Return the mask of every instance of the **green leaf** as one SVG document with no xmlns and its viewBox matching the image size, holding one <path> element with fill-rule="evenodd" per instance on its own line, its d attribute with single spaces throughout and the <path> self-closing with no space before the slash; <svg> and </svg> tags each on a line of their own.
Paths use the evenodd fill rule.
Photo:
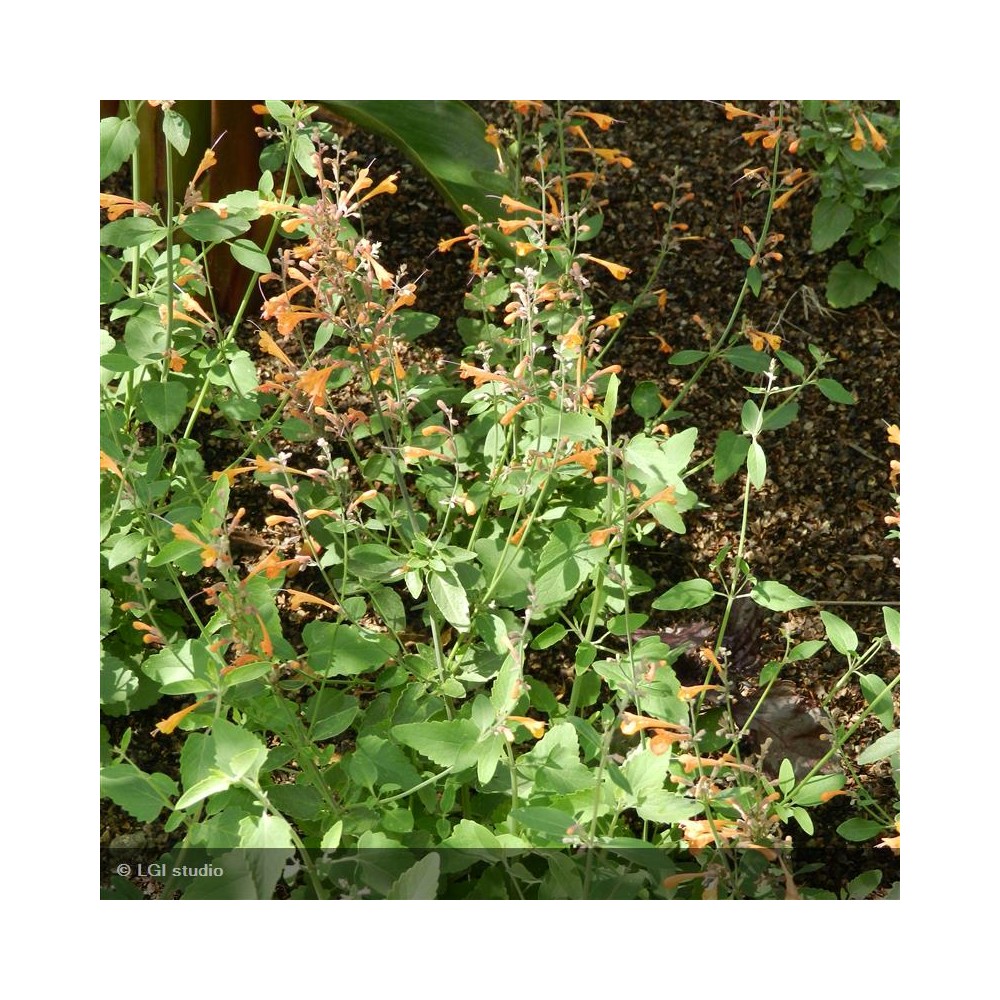
<svg viewBox="0 0 1000 1000">
<path fill-rule="evenodd" d="M 257 273 L 266 274 L 272 270 L 267 257 L 253 241 L 248 239 L 234 239 L 230 245 L 231 254 L 236 261 L 248 269 Z"/>
<path fill-rule="evenodd" d="M 858 638 L 851 626 L 837 616 L 829 612 L 821 611 L 820 616 L 823 622 L 828 638 L 835 649 L 842 654 L 856 651 L 858 644 Z"/>
<path fill-rule="evenodd" d="M 821 640 L 807 640 L 797 645 L 791 649 L 786 657 L 787 662 L 796 662 L 810 658 L 820 651 L 826 644 Z"/>
<path fill-rule="evenodd" d="M 226 790 L 233 785 L 233 779 L 220 771 L 216 770 L 191 786 L 176 802 L 175 809 L 184 810 L 210 796 Z"/>
<path fill-rule="evenodd" d="M 640 796 L 636 811 L 641 818 L 650 822 L 668 824 L 674 824 L 698 815 L 703 809 L 702 803 L 663 788 L 647 792 Z"/>
<path fill-rule="evenodd" d="M 186 388 L 176 380 L 171 379 L 165 382 L 154 381 L 144 382 L 140 387 L 140 400 L 145 417 L 162 433 L 169 434 L 178 426 L 185 412 L 188 397 Z"/>
<path fill-rule="evenodd" d="M 430 852 L 418 861 L 394 882 L 387 895 L 387 899 L 396 899 L 429 900 L 437 898 L 440 873 L 440 854 Z"/>
<path fill-rule="evenodd" d="M 688 609 L 702 606 L 710 601 L 714 595 L 714 588 L 709 581 L 699 578 L 682 582 L 675 585 L 653 602 L 652 607 L 657 610 L 677 610 Z"/>
<path fill-rule="evenodd" d="M 854 211 L 847 203 L 835 198 L 820 199 L 813 210 L 811 232 L 812 251 L 823 252 L 831 247 L 848 232 L 854 217 Z"/>
<path fill-rule="evenodd" d="M 169 806 L 169 799 L 178 792 L 177 784 L 165 774 L 159 773 L 147 774 L 129 764 L 116 763 L 100 769 L 101 796 L 111 798 L 113 802 L 141 822 L 154 822 L 164 807 Z"/>
<path fill-rule="evenodd" d="M 746 400 L 743 405 L 741 413 L 741 425 L 745 433 L 754 436 L 759 432 L 762 423 L 762 419 L 759 407 L 751 400 Z"/>
<path fill-rule="evenodd" d="M 868 298 L 877 287 L 878 281 L 871 274 L 848 261 L 843 261 L 832 267 L 828 280 L 826 292 L 828 303 L 835 308 L 848 308 L 858 304 Z"/>
<path fill-rule="evenodd" d="M 138 531 L 118 537 L 106 555 L 108 568 L 112 569 L 126 563 L 142 554 L 149 545 L 150 539 Z"/>
<path fill-rule="evenodd" d="M 535 649 L 545 649 L 561 641 L 567 633 L 567 629 L 560 623 L 554 623 L 542 631 L 534 640 L 531 645 Z"/>
<path fill-rule="evenodd" d="M 896 289 L 900 289 L 900 237 L 898 233 L 893 233 L 866 254 L 864 262 L 865 268 L 874 277 Z"/>
<path fill-rule="evenodd" d="M 760 373 L 766 371 L 770 365 L 770 355 L 764 351 L 755 351 L 750 344 L 741 344 L 730 348 L 723 352 L 723 357 L 736 367 L 741 370 L 753 373 Z"/>
<path fill-rule="evenodd" d="M 184 117 L 172 109 L 166 109 L 164 113 L 162 126 L 164 134 L 169 144 L 182 156 L 186 154 L 189 146 L 191 135 L 190 126 Z"/>
<path fill-rule="evenodd" d="M 813 605 L 812 601 L 799 595 L 786 586 L 776 581 L 761 581 L 756 584 L 751 593 L 751 598 L 758 604 L 773 611 L 788 611 Z"/>
<path fill-rule="evenodd" d="M 463 206 L 468 205 L 487 220 L 497 219 L 501 207 L 498 195 L 508 192 L 508 183 L 497 171 L 498 164 L 497 151 L 485 141 L 486 123 L 471 107 L 460 101 L 370 101 L 320 101 L 337 114 L 388 139 L 428 176 L 459 218 L 467 224 L 477 220 Z"/>
<path fill-rule="evenodd" d="M 746 241 L 740 238 L 735 238 L 731 240 L 732 246 L 743 259 L 748 261 L 754 256 L 754 250 Z"/>
<path fill-rule="evenodd" d="M 742 468 L 751 442 L 745 435 L 729 430 L 722 430 L 717 441 L 713 462 L 714 467 L 713 480 L 717 485 L 726 481 Z"/>
<path fill-rule="evenodd" d="M 659 414 L 663 410 L 663 405 L 660 399 L 660 391 L 657 383 L 650 381 L 642 381 L 636 385 L 631 397 L 631 405 L 634 412 L 639 416 L 645 419 L 651 419 Z"/>
<path fill-rule="evenodd" d="M 778 783 L 783 795 L 787 797 L 792 790 L 795 784 L 795 776 L 793 764 L 788 758 L 784 758 L 779 768 Z"/>
<path fill-rule="evenodd" d="M 900 752 L 900 733 L 899 729 L 893 729 L 877 739 L 858 755 L 857 762 L 862 765 L 870 764 L 880 760 L 889 758 Z"/>
<path fill-rule="evenodd" d="M 469 600 L 466 592 L 454 570 L 449 568 L 442 571 L 433 571 L 428 573 L 427 580 L 428 590 L 435 604 L 445 620 L 460 630 L 467 630 L 471 624 Z"/>
<path fill-rule="evenodd" d="M 878 888 L 882 880 L 882 872 L 876 868 L 862 873 L 847 883 L 847 891 L 851 899 L 865 899 Z"/>
<path fill-rule="evenodd" d="M 532 830 L 537 831 L 561 845 L 562 841 L 570 827 L 574 826 L 575 820 L 573 815 L 564 811 L 547 807 L 525 807 L 511 810 L 510 815 L 516 822 Z"/>
<path fill-rule="evenodd" d="M 217 767 L 224 773 L 235 779 L 245 778 L 251 781 L 256 781 L 260 770 L 267 757 L 267 747 L 252 733 L 219 717 L 213 724 L 211 735 L 214 743 Z"/>
<path fill-rule="evenodd" d="M 894 709 L 891 694 L 883 680 L 875 674 L 868 674 L 859 676 L 859 684 L 866 701 L 872 708 L 874 713 L 886 730 L 892 730 L 894 726 Z"/>
<path fill-rule="evenodd" d="M 121 218 L 106 224 L 100 231 L 100 242 L 102 246 L 109 245 L 124 249 L 141 245 L 147 243 L 154 243 L 166 236 L 166 229 L 160 226 L 152 219 L 142 216 Z"/>
<path fill-rule="evenodd" d="M 131 156 L 137 145 L 140 133 L 138 129 L 130 119 L 122 119 L 113 117 L 100 120 L 100 179 L 102 180 L 117 170 Z"/>
<path fill-rule="evenodd" d="M 833 402 L 846 405 L 856 405 L 856 400 L 854 396 L 836 380 L 828 378 L 821 378 L 817 380 L 817 386 L 822 394 Z"/>
<path fill-rule="evenodd" d="M 750 481 L 755 488 L 760 489 L 763 485 L 766 477 L 767 467 L 766 457 L 763 449 L 757 441 L 751 441 L 747 456 L 747 468 Z"/>
<path fill-rule="evenodd" d="M 747 285 L 756 297 L 759 297 L 762 285 L 762 276 L 759 267 L 754 266 L 748 269 L 746 277 Z"/>
<path fill-rule="evenodd" d="M 477 764 L 479 728 L 470 719 L 454 719 L 452 720 L 404 724 L 393 727 L 392 737 L 404 745 L 410 747 L 440 766 L 461 769 Z"/>
<path fill-rule="evenodd" d="M 885 829 L 882 825 L 874 821 L 855 817 L 844 822 L 837 827 L 837 833 L 846 840 L 853 842 L 860 842 L 873 838 Z"/>
<path fill-rule="evenodd" d="M 883 607 L 883 617 L 886 629 L 887 636 L 891 644 L 892 648 L 898 652 L 900 647 L 900 613 L 897 609 L 888 607 Z"/>
<path fill-rule="evenodd" d="M 182 230 L 193 239 L 208 243 L 223 241 L 238 236 L 250 229 L 250 223 L 244 219 L 231 215 L 224 219 L 219 217 L 215 212 L 209 209 L 205 209 L 194 213 L 185 220 Z"/>
<path fill-rule="evenodd" d="M 777 430 L 789 425 L 797 418 L 799 411 L 799 404 L 793 401 L 783 403 L 772 410 L 766 411 L 761 429 L 768 431 Z"/>
<path fill-rule="evenodd" d="M 403 310 L 393 317 L 393 335 L 411 342 L 431 332 L 439 326 L 440 320 L 438 316 L 432 314 L 407 310 Z"/>
<path fill-rule="evenodd" d="M 696 350 L 681 350 L 671 355 L 669 359 L 670 364 L 682 366 L 694 364 L 702 360 L 708 356 L 708 352 Z"/>
<path fill-rule="evenodd" d="M 318 673 L 325 677 L 352 676 L 375 670 L 385 664 L 398 650 L 395 642 L 388 636 L 367 632 L 354 625 L 313 621 L 306 625 L 303 631 L 309 665 Z"/>
</svg>

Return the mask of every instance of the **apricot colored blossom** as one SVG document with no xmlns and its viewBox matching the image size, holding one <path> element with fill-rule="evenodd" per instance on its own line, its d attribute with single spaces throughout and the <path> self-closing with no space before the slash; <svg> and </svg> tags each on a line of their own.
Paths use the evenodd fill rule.
<svg viewBox="0 0 1000 1000">
<path fill-rule="evenodd" d="M 878 131 L 863 113 L 860 116 L 869 130 L 872 146 L 875 151 L 879 152 L 886 148 L 887 142 L 885 138 Z"/>
<path fill-rule="evenodd" d="M 755 352 L 761 352 L 767 346 L 776 351 L 780 349 L 782 341 L 780 336 L 751 328 L 746 331 L 746 335 L 750 340 L 752 347 Z"/>
<path fill-rule="evenodd" d="M 152 209 L 147 203 L 115 195 L 100 193 L 100 207 L 107 210 L 109 221 L 117 220 L 125 213 L 130 211 L 137 216 L 144 216 L 152 214 Z"/>
<path fill-rule="evenodd" d="M 587 118 L 596 124 L 601 131 L 607 131 L 611 125 L 617 123 L 617 120 L 608 115 L 580 109 L 572 109 L 570 114 L 577 117 L 583 117 Z"/>
<path fill-rule="evenodd" d="M 712 690 L 716 690 L 720 691 L 725 690 L 723 686 L 710 684 L 701 684 L 692 686 L 684 686 L 680 687 L 677 693 L 677 697 L 684 701 L 689 701 L 696 697 L 700 694 Z"/>
<path fill-rule="evenodd" d="M 507 721 L 521 724 L 526 727 L 535 739 L 541 739 L 544 734 L 547 723 L 544 721 L 526 717 L 511 715 L 507 717 Z"/>
<path fill-rule="evenodd" d="M 155 728 L 160 732 L 166 735 L 173 733 L 179 723 L 188 715 L 201 706 L 212 700 L 212 696 L 199 700 L 170 716 L 166 719 L 156 723 Z"/>
<path fill-rule="evenodd" d="M 589 254 L 580 254 L 581 257 L 603 267 L 609 271 L 616 280 L 622 281 L 631 273 L 631 269 L 622 265 L 595 257 Z"/>
<path fill-rule="evenodd" d="M 753 112 L 741 109 L 729 102 L 727 102 L 723 105 L 727 120 L 731 121 L 739 117 L 749 117 L 757 119 L 761 119 L 762 116 Z"/>
<path fill-rule="evenodd" d="M 104 452 L 100 451 L 100 471 L 109 471 L 116 475 L 121 480 L 124 482 L 124 477 L 116 462 Z"/>
<path fill-rule="evenodd" d="M 304 604 L 312 604 L 321 606 L 336 612 L 341 610 L 339 606 L 324 599 L 302 591 L 286 588 L 284 592 L 290 595 L 290 606 L 292 610 L 297 610 Z"/>
<path fill-rule="evenodd" d="M 659 719 L 639 715 L 629 712 L 623 712 L 621 717 L 620 730 L 623 735 L 630 736 L 647 729 L 656 729 L 671 730 L 686 734 L 690 732 L 686 725 L 674 723 Z"/>
</svg>

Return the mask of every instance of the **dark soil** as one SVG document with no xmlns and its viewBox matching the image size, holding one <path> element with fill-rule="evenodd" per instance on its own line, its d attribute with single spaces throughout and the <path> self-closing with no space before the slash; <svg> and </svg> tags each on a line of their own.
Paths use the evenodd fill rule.
<svg viewBox="0 0 1000 1000">
<path fill-rule="evenodd" d="M 855 393 L 857 406 L 836 405 L 815 391 L 802 396 L 799 420 L 765 438 L 769 478 L 751 503 L 748 560 L 759 578 L 779 580 L 850 622 L 863 643 L 884 631 L 881 606 L 899 602 L 898 542 L 886 540 L 885 516 L 893 510 L 888 466 L 899 450 L 887 442 L 885 426 L 899 421 L 899 293 L 884 286 L 865 304 L 840 313 L 823 307 L 826 276 L 837 256 L 811 254 L 808 245 L 813 194 L 806 190 L 775 218 L 772 228 L 784 233 L 783 261 L 768 272 L 760 298 L 747 298 L 744 312 L 753 326 L 769 331 L 780 314 L 784 349 L 808 361 L 807 344 L 815 344 L 838 360 L 826 373 Z M 662 220 L 650 204 L 668 199 L 673 171 L 695 196 L 677 215 L 689 237 L 669 259 L 657 285 L 669 291 L 665 309 L 636 314 L 605 360 L 622 365 L 622 400 L 640 380 L 655 381 L 666 398 L 675 395 L 683 374 L 660 349 L 661 338 L 675 350 L 706 347 L 707 333 L 724 327 L 743 279 L 745 265 L 730 245 L 745 224 L 758 233 L 766 204 L 742 178 L 742 167 L 760 165 L 762 156 L 743 142 L 739 122 L 726 122 L 720 102 L 613 102 L 578 102 L 618 120 L 607 141 L 629 155 L 636 166 L 613 175 L 606 191 L 605 226 L 587 251 L 633 269 L 624 283 L 595 275 L 595 308 L 632 299 L 643 287 L 658 250 Z M 356 131 L 348 139 L 364 161 L 375 160 L 374 177 L 399 172 L 398 194 L 366 205 L 365 227 L 382 245 L 386 265 L 406 264 L 411 277 L 419 277 L 417 308 L 443 320 L 424 346 L 457 361 L 464 347 L 455 327 L 469 276 L 461 249 L 445 255 L 435 252 L 438 240 L 462 232 L 430 183 L 389 144 Z M 691 484 L 706 507 L 686 514 L 687 532 L 636 555 L 657 584 L 653 597 L 681 579 L 708 575 L 708 565 L 724 545 L 736 542 L 741 518 L 741 478 L 714 486 L 709 467 Z M 798 862 L 819 861 L 804 883 L 838 893 L 849 879 L 872 867 L 883 870 L 883 887 L 898 879 L 898 859 L 884 848 L 850 846 L 833 831 L 853 810 L 845 797 L 812 811 L 818 828 L 810 839 L 793 827 Z M 700 433 L 695 462 L 711 457 L 720 430 L 739 430 L 739 412 L 754 375 L 718 365 L 708 370 L 683 406 Z M 825 636 L 817 609 L 770 616 L 760 630 L 758 658 L 783 650 L 778 627 L 790 626 L 795 641 Z M 784 674 L 807 697 L 820 697 L 842 670 L 843 659 L 828 649 Z M 153 825 L 144 829 L 105 800 L 101 843 L 134 833 L 159 846 L 163 836 Z M 176 774 L 176 747 L 163 736 L 151 742 L 133 717 L 134 744 L 160 760 L 136 763 Z M 885 762 L 868 769 L 856 768 L 869 793 L 891 814 L 896 793 Z M 855 684 L 836 697 L 832 711 L 837 724 L 848 727 L 865 706 Z M 845 752 L 851 759 L 883 731 L 871 718 Z M 474 103 L 485 119 L 502 126 L 510 113 L 505 102 Z M 899 668 L 896 653 L 886 653 L 869 668 L 888 681 Z M 649 628 L 678 625 L 679 617 L 655 611 Z M 163 714 L 162 703 L 149 714 L 147 732 Z M 124 721 L 106 720 L 116 739 Z M 556 691 L 570 679 L 546 676 Z"/>
</svg>

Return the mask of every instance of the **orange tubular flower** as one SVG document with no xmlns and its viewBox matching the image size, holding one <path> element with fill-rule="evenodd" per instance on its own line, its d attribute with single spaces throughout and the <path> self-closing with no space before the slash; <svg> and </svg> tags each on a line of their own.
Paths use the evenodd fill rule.
<svg viewBox="0 0 1000 1000">
<path fill-rule="evenodd" d="M 861 117 L 868 129 L 870 134 L 873 149 L 878 153 L 887 147 L 887 142 L 883 136 L 876 129 L 865 115 L 861 113 Z"/>
<path fill-rule="evenodd" d="M 123 197 L 109 194 L 100 193 L 100 208 L 107 210 L 109 221 L 116 221 L 119 217 L 130 210 L 137 216 L 143 216 L 151 214 L 152 210 L 150 206 L 144 202 L 138 201 Z"/>
<path fill-rule="evenodd" d="M 622 265 L 595 257 L 589 254 L 580 254 L 581 257 L 605 268 L 610 272 L 615 279 L 621 281 L 631 273 L 631 269 Z"/>
<path fill-rule="evenodd" d="M 688 735 L 689 731 L 687 726 L 649 717 L 637 715 L 630 712 L 623 712 L 621 717 L 620 730 L 625 735 L 633 735 L 645 729 L 656 729 L 671 730 Z"/>
<path fill-rule="evenodd" d="M 725 102 L 724 107 L 727 120 L 731 121 L 739 117 L 751 117 L 759 120 L 762 116 L 752 112 L 741 109 L 729 102 Z"/>
<path fill-rule="evenodd" d="M 541 739 L 544 734 L 547 723 L 541 720 L 537 720 L 529 717 L 515 716 L 507 716 L 507 721 L 521 724 L 526 727 L 535 739 Z"/>
<path fill-rule="evenodd" d="M 209 701 L 214 696 L 210 696 L 199 700 L 187 707 L 173 714 L 166 719 L 156 723 L 155 728 L 160 732 L 166 735 L 173 733 L 179 723 L 188 715 L 195 710 Z"/>
</svg>

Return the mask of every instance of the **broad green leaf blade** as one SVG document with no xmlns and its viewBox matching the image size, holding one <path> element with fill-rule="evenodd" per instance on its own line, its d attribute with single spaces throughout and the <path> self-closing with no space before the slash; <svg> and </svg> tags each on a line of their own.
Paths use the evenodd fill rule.
<svg viewBox="0 0 1000 1000">
<path fill-rule="evenodd" d="M 714 595 L 714 588 L 709 581 L 702 579 L 691 579 L 677 584 L 654 601 L 652 607 L 658 610 L 677 610 L 688 609 L 702 606 L 710 601 Z"/>
<path fill-rule="evenodd" d="M 394 727 L 392 735 L 398 742 L 410 747 L 442 767 L 464 768 L 477 763 L 479 728 L 469 719 L 454 719 L 454 720 L 404 724 Z"/>
<path fill-rule="evenodd" d="M 850 206 L 838 199 L 827 198 L 819 201 L 813 210 L 811 236 L 812 249 L 815 253 L 827 250 L 846 234 L 854 217 L 854 211 Z"/>
<path fill-rule="evenodd" d="M 842 654 L 856 651 L 858 644 L 858 638 L 852 627 L 837 616 L 829 612 L 821 611 L 820 616 L 823 622 L 828 638 L 835 649 Z"/>
<path fill-rule="evenodd" d="M 747 456 L 747 465 L 748 475 L 751 483 L 757 490 L 762 487 L 766 478 L 767 466 L 766 457 L 762 447 L 756 441 L 752 441 Z"/>
<path fill-rule="evenodd" d="M 721 484 L 730 478 L 743 466 L 751 442 L 746 436 L 730 430 L 724 430 L 720 434 L 715 448 L 713 481 L 717 484 Z"/>
<path fill-rule="evenodd" d="M 367 632 L 354 625 L 323 622 L 310 622 L 302 632 L 307 648 L 309 665 L 318 673 L 326 677 L 341 676 L 352 676 L 378 669 L 397 651 L 396 642 L 384 635 Z"/>
<path fill-rule="evenodd" d="M 857 267 L 849 261 L 842 261 L 832 268 L 828 279 L 827 290 L 827 301 L 835 308 L 848 308 L 858 304 L 868 298 L 874 291 L 879 281 L 866 271 Z"/>
<path fill-rule="evenodd" d="M 108 797 L 140 822 L 152 822 L 169 803 L 169 797 L 177 794 L 177 784 L 165 774 L 159 773 L 148 774 L 129 764 L 117 763 L 100 769 L 101 797 Z"/>
<path fill-rule="evenodd" d="M 787 611 L 812 605 L 812 601 L 797 594 L 788 587 L 776 581 L 760 581 L 753 589 L 750 596 L 756 603 L 773 611 Z"/>
<path fill-rule="evenodd" d="M 425 173 L 462 221 L 467 224 L 477 220 L 463 206 L 468 205 L 487 220 L 496 220 L 500 211 L 499 196 L 509 191 L 506 180 L 496 172 L 498 167 L 497 150 L 485 141 L 486 123 L 469 105 L 461 101 L 370 101 L 323 101 L 319 102 L 337 114 L 388 139 Z"/>
<path fill-rule="evenodd" d="M 858 755 L 857 762 L 862 765 L 870 764 L 882 759 L 886 759 L 900 752 L 900 732 L 897 728 L 877 739 Z"/>
<path fill-rule="evenodd" d="M 424 856 L 398 878 L 392 886 L 388 894 L 387 899 L 418 899 L 427 900 L 436 899 L 438 890 L 438 882 L 440 874 L 440 854 L 431 853 Z"/>
<path fill-rule="evenodd" d="M 139 138 L 139 129 L 128 119 L 123 120 L 115 117 L 100 120 L 100 176 L 102 180 L 115 171 L 132 155 Z"/>
<path fill-rule="evenodd" d="M 266 255 L 260 250 L 252 240 L 246 239 L 235 239 L 230 245 L 230 250 L 235 260 L 248 269 L 257 273 L 266 274 L 271 271 L 271 266 Z"/>
<path fill-rule="evenodd" d="M 456 573 L 450 568 L 442 572 L 432 572 L 428 574 L 427 581 L 428 589 L 435 605 L 445 619 L 452 625 L 461 630 L 468 629 L 471 623 L 469 614 L 470 610 L 468 597 Z"/>
<path fill-rule="evenodd" d="M 817 386 L 824 396 L 834 402 L 846 405 L 855 405 L 857 401 L 853 395 L 836 380 L 829 378 L 821 378 L 817 380 Z"/>
<path fill-rule="evenodd" d="M 144 415 L 161 433 L 168 434 L 178 426 L 185 412 L 187 401 L 187 389 L 174 379 L 166 382 L 144 382 L 140 388 L 140 396 Z"/>
<path fill-rule="evenodd" d="M 883 616 L 887 634 L 893 649 L 898 653 L 900 646 L 900 612 L 893 608 L 887 607 L 883 607 Z"/>
<path fill-rule="evenodd" d="M 881 243 L 866 254 L 864 262 L 866 270 L 879 280 L 898 290 L 900 289 L 900 235 L 896 233 L 889 236 Z"/>
</svg>

